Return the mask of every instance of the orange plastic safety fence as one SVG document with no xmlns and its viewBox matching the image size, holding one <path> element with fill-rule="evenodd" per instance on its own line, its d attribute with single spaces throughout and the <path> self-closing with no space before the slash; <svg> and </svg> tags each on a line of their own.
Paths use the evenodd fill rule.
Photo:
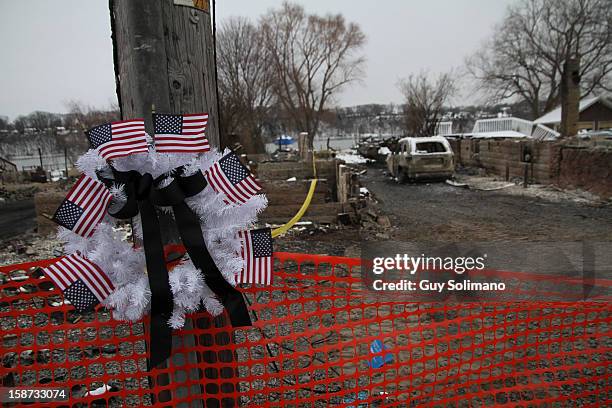
<svg viewBox="0 0 612 408">
<path fill-rule="evenodd" d="M 130 323 L 116 322 L 104 308 L 81 316 L 64 303 L 61 294 L 35 269 L 49 264 L 51 260 L 0 268 L 1 290 L 0 306 L 2 377 L 3 386 L 67 387 L 70 391 L 70 401 L 42 404 L 50 406 L 138 406 L 142 405 L 227 407 L 236 406 L 341 406 L 364 407 L 393 406 L 610 406 L 612 391 L 610 360 L 612 345 L 610 337 L 611 309 L 609 302 L 535 302 L 461 303 L 410 303 L 378 299 L 361 284 L 358 259 L 276 253 L 274 286 L 244 288 L 255 322 L 253 328 L 233 330 L 224 316 L 213 318 L 204 312 L 191 315 L 185 328 L 175 332 L 173 355 L 166 367 L 146 372 L 146 322 Z"/>
</svg>

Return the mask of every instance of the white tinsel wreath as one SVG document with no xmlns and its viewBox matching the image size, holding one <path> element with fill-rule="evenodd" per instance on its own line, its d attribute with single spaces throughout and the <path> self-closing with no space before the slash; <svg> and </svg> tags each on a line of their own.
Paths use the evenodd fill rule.
<svg viewBox="0 0 612 408">
<path fill-rule="evenodd" d="M 63 242 L 66 254 L 79 253 L 97 264 L 108 276 L 116 288 L 103 302 L 104 306 L 113 310 L 113 317 L 120 320 L 137 321 L 149 310 L 151 294 L 147 277 L 144 252 L 142 248 L 134 248 L 115 227 L 118 221 L 107 214 L 90 238 L 84 238 L 61 226 L 57 237 Z M 209 251 L 221 273 L 231 285 L 235 285 L 235 277 L 244 266 L 240 251 L 241 245 L 237 232 L 253 227 L 258 215 L 268 205 L 264 195 L 255 195 L 241 205 L 226 204 L 223 196 L 208 186 L 198 194 L 185 200 L 188 205 L 199 218 L 203 236 Z M 169 281 L 174 301 L 174 308 L 169 323 L 172 328 L 183 327 L 185 314 L 196 310 L 202 305 L 211 315 L 218 315 L 223 311 L 223 307 L 205 281 L 202 272 L 188 259 L 169 271 Z M 173 169 L 183 166 L 185 170 L 183 176 L 191 175 L 198 171 L 206 172 L 213 164 L 230 151 L 226 149 L 222 154 L 213 148 L 208 152 L 199 155 L 179 153 L 157 153 L 153 147 L 149 147 L 149 152 L 118 158 L 113 161 L 113 168 L 119 171 L 136 170 L 142 174 L 149 173 L 155 178 L 169 173 Z M 95 179 L 100 175 L 107 177 L 113 174 L 109 164 L 92 148 L 78 159 L 77 166 L 82 173 Z M 113 185 L 110 189 L 113 199 L 110 205 L 111 211 L 121 208 L 127 200 L 123 185 Z M 132 220 L 134 236 L 142 239 L 142 230 L 139 216 Z M 160 211 L 172 211 L 172 209 L 159 207 Z"/>
</svg>

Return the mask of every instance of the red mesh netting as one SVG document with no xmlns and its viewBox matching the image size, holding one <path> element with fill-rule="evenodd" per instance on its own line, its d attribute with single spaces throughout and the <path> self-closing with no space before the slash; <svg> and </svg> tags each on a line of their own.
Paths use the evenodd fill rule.
<svg viewBox="0 0 612 408">
<path fill-rule="evenodd" d="M 275 281 L 273 287 L 244 289 L 256 321 L 253 328 L 233 330 L 224 317 L 212 318 L 205 313 L 192 314 L 185 329 L 175 332 L 173 355 L 166 368 L 146 372 L 146 323 L 128 324 L 112 320 L 108 311 L 103 309 L 81 316 L 62 303 L 62 295 L 34 270 L 51 262 L 45 261 L 0 268 L 1 288 L 0 313 L 2 366 L 0 376 L 5 386 L 57 386 L 70 388 L 70 401 L 55 405 L 162 406 L 342 406 L 365 407 L 390 406 L 607 406 L 612 396 L 610 357 L 611 350 L 609 302 L 540 303 L 404 303 L 377 300 L 362 287 L 358 259 L 278 253 L 275 258 Z M 103 386 L 106 391 L 98 395 L 85 394 Z"/>
</svg>

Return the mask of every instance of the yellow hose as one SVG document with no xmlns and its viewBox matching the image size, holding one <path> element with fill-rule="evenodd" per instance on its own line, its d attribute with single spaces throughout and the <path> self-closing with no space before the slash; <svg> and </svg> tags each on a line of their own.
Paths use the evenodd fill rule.
<svg viewBox="0 0 612 408">
<path fill-rule="evenodd" d="M 315 191 L 318 179 L 317 178 L 314 151 L 312 158 L 313 168 L 313 174 L 314 178 L 311 183 L 307 196 L 300 209 L 292 219 L 283 225 L 273 230 L 272 231 L 272 237 L 274 238 L 286 233 L 292 227 L 300 220 L 307 210 L 309 206 Z"/>
</svg>

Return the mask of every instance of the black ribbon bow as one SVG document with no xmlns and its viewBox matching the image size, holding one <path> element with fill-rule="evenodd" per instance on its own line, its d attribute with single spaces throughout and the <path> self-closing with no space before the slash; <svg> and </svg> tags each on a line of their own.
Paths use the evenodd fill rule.
<svg viewBox="0 0 612 408">
<path fill-rule="evenodd" d="M 199 218 L 185 202 L 185 198 L 195 196 L 207 186 L 207 182 L 201 170 L 190 176 L 183 176 L 183 168 L 178 168 L 171 172 L 173 179 L 167 186 L 159 188 L 160 183 L 167 177 L 162 175 L 155 180 L 149 173 L 141 174 L 136 171 L 121 172 L 113 169 L 114 180 L 104 179 L 105 184 L 124 184 L 127 200 L 123 208 L 109 215 L 121 219 L 129 219 L 140 213 L 143 236 L 143 241 L 151 293 L 150 345 L 150 368 L 156 367 L 170 356 L 172 343 L 172 328 L 167 324 L 173 309 L 173 300 L 164 255 L 160 227 L 155 206 L 172 207 L 181 239 L 194 265 L 203 272 L 206 283 L 217 296 L 228 312 L 232 326 L 237 327 L 249 326 L 252 324 L 244 298 L 240 292 L 227 282 L 217 267 L 207 248 L 202 232 Z"/>
</svg>

